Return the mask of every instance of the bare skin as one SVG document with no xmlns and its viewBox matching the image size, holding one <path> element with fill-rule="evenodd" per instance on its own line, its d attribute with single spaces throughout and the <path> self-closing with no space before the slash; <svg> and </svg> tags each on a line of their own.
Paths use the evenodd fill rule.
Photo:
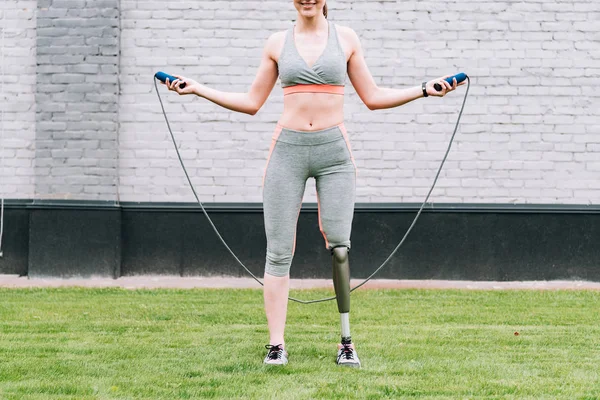
<svg viewBox="0 0 600 400">
<path fill-rule="evenodd" d="M 262 58 L 254 80 L 247 92 L 241 93 L 225 92 L 210 88 L 191 79 L 176 75 L 178 79 L 172 82 L 165 82 L 169 89 L 181 95 L 194 94 L 230 110 L 255 115 L 265 103 L 278 78 L 277 63 L 284 44 L 286 30 L 273 34 L 268 38 L 263 49 Z M 339 40 L 346 57 L 348 76 L 359 97 L 369 109 L 374 110 L 396 107 L 422 97 L 421 85 L 403 89 L 385 88 L 377 86 L 366 64 L 359 38 L 352 28 L 336 25 Z M 343 123 L 343 108 L 344 96 L 335 94 L 321 93 L 295 93 L 284 96 L 284 110 L 279 122 L 281 126 L 295 130 L 308 131 L 322 130 Z M 295 44 L 300 55 L 309 67 L 315 63 L 326 47 L 328 35 L 328 25 L 323 13 L 324 0 L 292 0 L 298 13 L 294 33 Z M 283 344 L 287 310 L 287 299 L 289 291 L 289 275 L 285 277 L 277 277 L 264 274 L 264 294 L 265 308 L 272 345 Z M 426 92 L 431 96 L 442 97 L 466 82 L 457 85 L 456 79 L 451 86 L 445 80 L 449 75 L 428 81 L 426 85 Z M 438 92 L 432 87 L 436 82 L 442 86 L 442 91 Z M 183 90 L 178 86 L 182 81 L 187 84 Z"/>
</svg>

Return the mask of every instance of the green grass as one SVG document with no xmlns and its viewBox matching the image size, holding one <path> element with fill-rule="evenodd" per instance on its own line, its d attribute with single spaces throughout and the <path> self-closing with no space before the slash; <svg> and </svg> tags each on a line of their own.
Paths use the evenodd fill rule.
<svg viewBox="0 0 600 400">
<path fill-rule="evenodd" d="M 309 305 L 290 303 L 286 339 L 291 364 L 283 368 L 262 366 L 268 337 L 260 290 L 143 290 L 63 288 L 31 289 L 0 289 L 0 399 L 177 399 L 224 398 L 335 399 L 361 398 L 518 399 L 600 399 L 600 293 L 588 291 L 505 291 L 365 290 L 354 292 L 351 317 L 353 336 L 364 367 L 358 370 L 337 367 L 334 362 L 340 320 L 334 302 Z M 297 291 L 292 294 L 305 299 L 331 294 L 324 291 Z"/>
</svg>

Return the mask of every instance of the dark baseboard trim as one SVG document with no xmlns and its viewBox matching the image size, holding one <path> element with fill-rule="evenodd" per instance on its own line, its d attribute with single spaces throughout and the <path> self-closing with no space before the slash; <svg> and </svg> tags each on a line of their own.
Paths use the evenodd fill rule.
<svg viewBox="0 0 600 400">
<path fill-rule="evenodd" d="M 100 209 L 116 209 L 146 211 L 153 211 L 197 212 L 202 210 L 198 203 L 178 202 L 126 202 L 104 201 L 62 200 L 7 199 L 4 206 L 8 209 L 83 209 L 87 210 Z M 467 213 L 471 212 L 480 213 L 573 213 L 596 214 L 600 213 L 600 205 L 566 204 L 517 204 L 495 203 L 430 203 L 424 207 L 423 212 L 431 213 L 440 212 L 446 213 L 451 212 Z M 422 203 L 356 203 L 355 212 L 417 212 Z M 204 208 L 208 211 L 223 212 L 262 212 L 262 203 L 203 203 Z M 317 203 L 303 203 L 301 211 L 317 211 Z"/>
<path fill-rule="evenodd" d="M 5 201 L 4 257 L 0 258 L 0 274 L 15 274 L 39 277 L 114 277 L 147 274 L 163 274 L 185 276 L 244 276 L 244 272 L 222 245 L 196 203 L 144 203 L 130 202 L 18 199 Z M 391 279 L 523 280 L 543 280 L 564 279 L 600 281 L 600 205 L 508 204 L 435 204 L 427 206 L 404 245 L 377 277 Z M 356 203 L 353 225 L 351 259 L 352 277 L 364 278 L 383 262 L 405 233 L 420 205 L 408 203 Z M 262 277 L 266 244 L 261 203 L 206 203 L 205 208 L 227 242 L 253 273 Z M 293 278 L 330 278 L 331 259 L 319 230 L 316 204 L 303 204 L 297 231 L 297 246 L 291 272 Z"/>
</svg>

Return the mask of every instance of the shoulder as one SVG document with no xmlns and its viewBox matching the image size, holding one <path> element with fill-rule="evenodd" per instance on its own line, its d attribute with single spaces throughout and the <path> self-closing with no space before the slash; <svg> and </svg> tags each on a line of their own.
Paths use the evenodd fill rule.
<svg viewBox="0 0 600 400">
<path fill-rule="evenodd" d="M 285 31 L 280 31 L 272 33 L 267 39 L 267 43 L 277 43 L 285 38 L 287 31 L 288 30 L 283 30 Z"/>
<path fill-rule="evenodd" d="M 270 48 L 277 48 L 283 45 L 287 32 L 287 30 L 285 31 L 280 31 L 273 33 L 267 38 L 266 42 L 265 47 Z"/>
<path fill-rule="evenodd" d="M 356 32 L 352 28 L 343 25 L 335 24 L 336 30 L 338 32 L 338 36 L 344 48 L 349 50 L 352 54 L 358 49 L 360 48 L 360 40 Z"/>
<path fill-rule="evenodd" d="M 270 58 L 275 58 L 279 55 L 284 44 L 285 39 L 287 32 L 287 30 L 283 31 L 273 32 L 267 39 L 265 45 L 265 51 L 272 57 Z"/>
<path fill-rule="evenodd" d="M 349 42 L 353 43 L 357 43 L 359 42 L 359 38 L 355 31 L 350 27 L 342 25 L 336 24 L 335 25 L 335 26 L 339 36 L 343 39 Z"/>
<path fill-rule="evenodd" d="M 340 43 L 342 47 L 345 51 L 348 57 L 355 53 L 360 47 L 360 40 L 358 36 L 355 31 L 351 28 L 343 25 L 335 24 L 336 29 Z"/>
</svg>

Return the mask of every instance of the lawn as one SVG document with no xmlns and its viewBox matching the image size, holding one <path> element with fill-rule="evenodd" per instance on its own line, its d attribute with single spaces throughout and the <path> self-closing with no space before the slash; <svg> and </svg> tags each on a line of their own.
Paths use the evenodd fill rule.
<svg viewBox="0 0 600 400">
<path fill-rule="evenodd" d="M 315 399 L 386 398 L 471 399 L 600 399 L 600 292 L 584 291 L 358 290 L 352 294 L 351 329 L 363 366 L 359 371 L 334 365 L 340 320 L 334 302 L 305 305 L 290 302 L 286 338 L 291 361 L 287 367 L 264 367 L 262 363 L 268 338 L 261 290 L 149 290 L 58 288 L 0 289 L 0 399 L 154 399 L 241 398 Z M 292 295 L 306 299 L 331 295 L 326 290 L 293 291 Z"/>
</svg>

